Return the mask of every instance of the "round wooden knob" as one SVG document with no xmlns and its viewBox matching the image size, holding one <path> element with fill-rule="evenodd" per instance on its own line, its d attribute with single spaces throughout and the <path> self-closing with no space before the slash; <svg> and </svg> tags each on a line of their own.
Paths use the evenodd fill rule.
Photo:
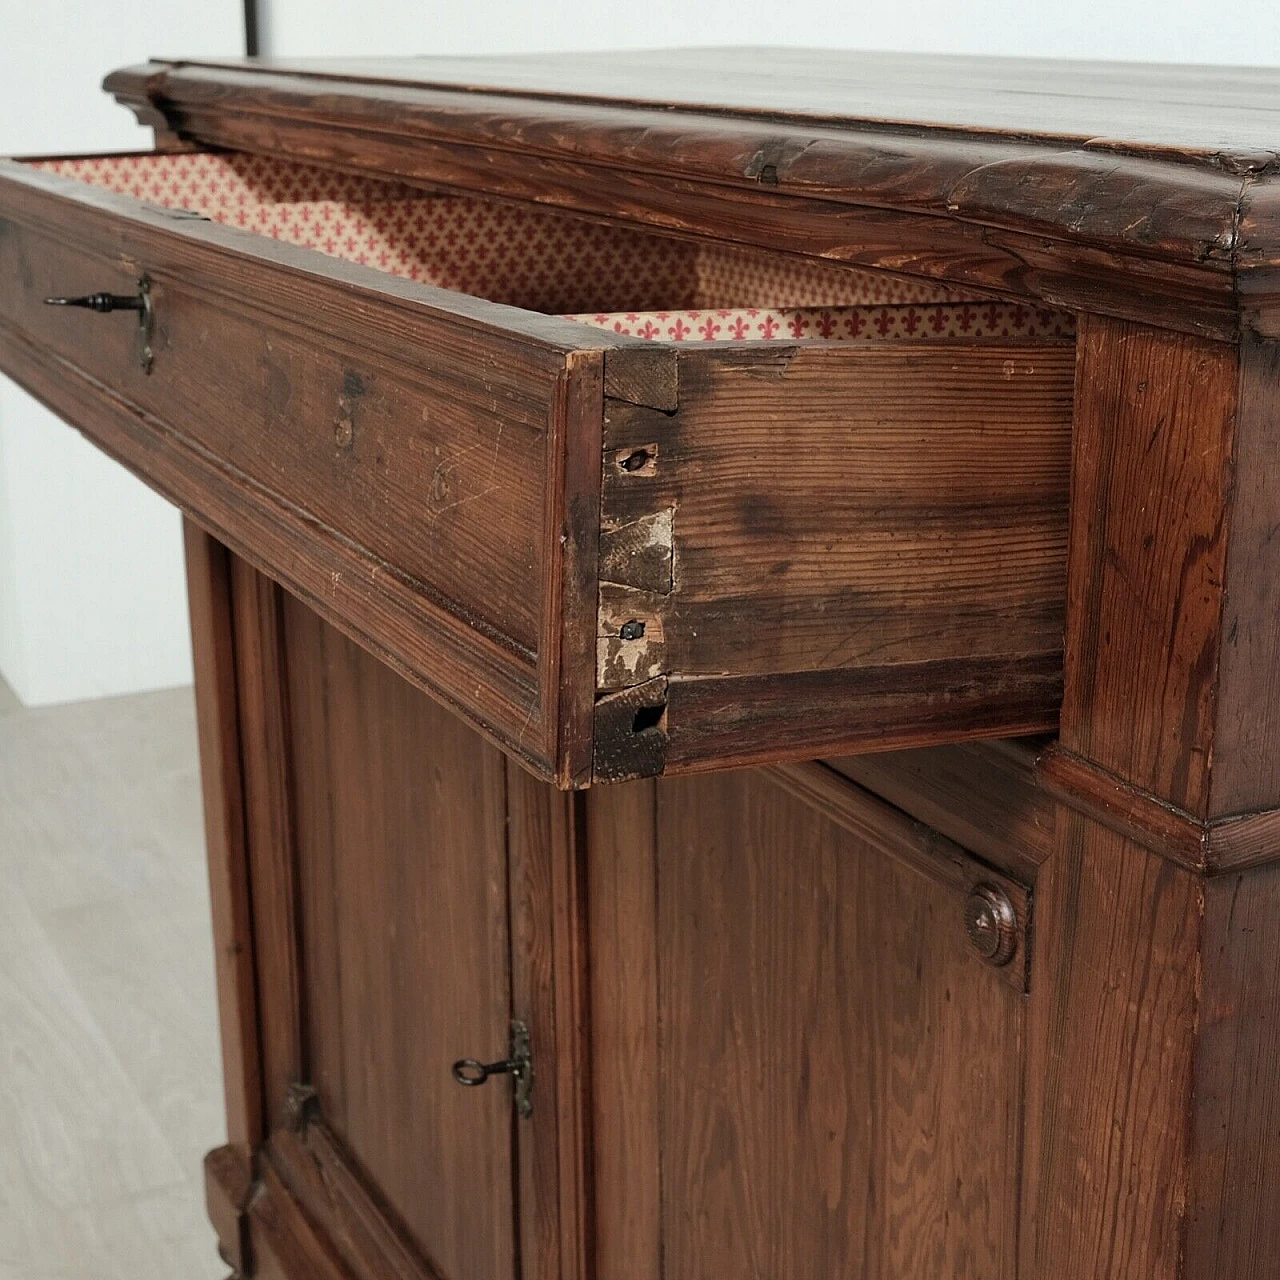
<svg viewBox="0 0 1280 1280">
<path fill-rule="evenodd" d="M 1001 887 L 989 883 L 980 883 L 971 889 L 965 902 L 965 928 L 969 940 L 985 961 L 996 966 L 1003 966 L 1012 959 L 1017 948 L 1018 932 L 1016 913 L 1008 896 Z"/>
</svg>

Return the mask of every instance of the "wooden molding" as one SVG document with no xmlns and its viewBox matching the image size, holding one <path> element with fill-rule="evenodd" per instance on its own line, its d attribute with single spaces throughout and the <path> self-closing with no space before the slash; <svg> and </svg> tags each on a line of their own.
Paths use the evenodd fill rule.
<svg viewBox="0 0 1280 1280">
<path fill-rule="evenodd" d="M 1204 820 L 1163 800 L 1055 743 L 1039 756 L 1036 767 L 1037 782 L 1051 795 L 1102 825 L 1185 868 L 1209 876 L 1255 868 L 1280 860 L 1280 809 Z"/>
<path fill-rule="evenodd" d="M 261 1051 L 249 881 L 241 722 L 238 704 L 230 553 L 189 519 L 184 521 L 185 558 L 193 654 L 202 787 L 222 1053 L 227 1132 L 231 1143 L 246 1151 L 260 1143 L 264 1135 Z"/>
<path fill-rule="evenodd" d="M 1029 953 L 1026 943 L 1031 925 L 1031 895 L 1029 887 L 976 859 L 967 850 L 891 806 L 826 765 L 815 762 L 767 766 L 760 772 L 832 821 L 904 865 L 955 893 L 962 909 L 976 889 L 992 885 L 1008 899 L 1014 913 L 1016 934 L 1009 960 L 1000 963 L 1000 971 L 1015 989 L 1026 990 L 1029 982 Z"/>
<path fill-rule="evenodd" d="M 204 1161 L 204 1170 L 207 1213 L 218 1239 L 220 1254 L 237 1275 L 247 1276 L 254 1274 L 249 1244 L 249 1232 L 246 1211 L 255 1188 L 250 1154 L 241 1147 L 228 1145 L 209 1152 Z"/>
<path fill-rule="evenodd" d="M 439 1274 L 429 1261 L 410 1245 L 407 1232 L 397 1227 L 387 1205 L 371 1190 L 324 1121 L 313 1116 L 304 1123 L 297 1134 L 278 1132 L 271 1139 L 268 1160 L 293 1202 L 314 1225 L 316 1237 L 325 1239 L 332 1251 L 340 1256 L 343 1269 L 367 1280 L 440 1280 Z"/>
</svg>

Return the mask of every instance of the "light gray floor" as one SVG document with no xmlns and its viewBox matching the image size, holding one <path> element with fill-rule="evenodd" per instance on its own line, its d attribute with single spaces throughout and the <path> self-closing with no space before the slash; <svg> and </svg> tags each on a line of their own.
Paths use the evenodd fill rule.
<svg viewBox="0 0 1280 1280">
<path fill-rule="evenodd" d="M 0 681 L 0 1280 L 197 1280 L 226 1276 L 204 1216 L 199 1164 L 205 1151 L 223 1140 L 222 1099 L 192 699 L 187 689 L 43 709 L 23 709 Z"/>
</svg>

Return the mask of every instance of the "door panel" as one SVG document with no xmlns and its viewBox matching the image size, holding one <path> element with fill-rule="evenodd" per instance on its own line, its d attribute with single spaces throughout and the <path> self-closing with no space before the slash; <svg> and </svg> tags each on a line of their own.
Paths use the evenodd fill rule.
<svg viewBox="0 0 1280 1280">
<path fill-rule="evenodd" d="M 778 775 L 758 770 L 592 792 L 590 885 L 598 1260 L 600 1280 L 624 1280 L 634 1259 L 667 1280 L 995 1280 L 1014 1276 L 1026 982 L 1025 939 L 1031 900 L 1019 886 L 823 767 L 810 765 Z M 1000 966 L 984 962 L 966 932 L 966 908 L 976 887 L 1005 893 L 1017 920 L 1017 950 Z"/>
<path fill-rule="evenodd" d="M 364 1181 L 443 1280 L 483 1280 L 515 1276 L 512 1104 L 504 1079 L 480 1089 L 461 1089 L 451 1080 L 450 1065 L 465 1055 L 491 1061 L 505 1057 L 511 1012 L 503 758 L 495 748 L 294 600 L 281 594 L 280 633 L 284 656 L 295 864 L 302 1077 L 314 1090 L 323 1128 L 306 1136 L 313 1155 L 329 1169 L 350 1163 L 353 1184 Z M 263 973 L 264 1006 L 286 995 Z"/>
</svg>

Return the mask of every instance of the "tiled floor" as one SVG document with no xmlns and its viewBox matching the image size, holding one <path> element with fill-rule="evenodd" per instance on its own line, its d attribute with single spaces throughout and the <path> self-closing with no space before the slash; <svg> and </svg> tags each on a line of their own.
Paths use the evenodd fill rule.
<svg viewBox="0 0 1280 1280">
<path fill-rule="evenodd" d="M 192 697 L 187 689 L 43 709 L 24 709 L 0 683 L 0 1280 L 195 1280 L 226 1276 L 204 1216 L 199 1161 L 224 1133 Z"/>
</svg>

